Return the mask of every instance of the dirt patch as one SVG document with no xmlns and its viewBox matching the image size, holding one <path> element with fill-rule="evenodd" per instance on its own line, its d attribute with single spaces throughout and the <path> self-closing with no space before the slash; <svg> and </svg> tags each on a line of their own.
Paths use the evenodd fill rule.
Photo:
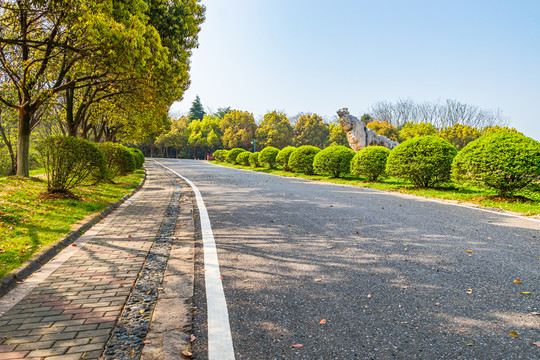
<svg viewBox="0 0 540 360">
<path fill-rule="evenodd" d="M 44 200 L 57 200 L 61 199 L 68 200 L 70 199 L 79 201 L 83 199 L 81 197 L 76 195 L 69 191 L 63 192 L 56 192 L 54 193 L 46 191 L 45 192 L 41 192 L 38 194 L 38 198 Z"/>
<path fill-rule="evenodd" d="M 500 202 L 511 202 L 530 203 L 534 203 L 534 200 L 532 200 L 523 196 L 519 196 L 499 195 L 494 195 L 490 196 L 477 198 L 473 199 L 476 201 L 481 201 L 488 200 Z"/>
</svg>

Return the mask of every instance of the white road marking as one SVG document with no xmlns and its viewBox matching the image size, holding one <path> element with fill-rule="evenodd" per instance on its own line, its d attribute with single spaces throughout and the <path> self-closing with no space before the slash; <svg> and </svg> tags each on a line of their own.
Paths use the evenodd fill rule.
<svg viewBox="0 0 540 360">
<path fill-rule="evenodd" d="M 187 182 L 191 187 L 195 194 L 201 221 L 201 227 L 204 255 L 205 280 L 207 303 L 208 325 L 208 356 L 209 360 L 234 360 L 235 358 L 231 333 L 227 306 L 224 292 L 222 284 L 216 246 L 207 210 L 204 203 L 200 192 L 196 186 L 190 180 L 179 174 L 175 171 L 154 160 L 155 162 Z"/>
</svg>

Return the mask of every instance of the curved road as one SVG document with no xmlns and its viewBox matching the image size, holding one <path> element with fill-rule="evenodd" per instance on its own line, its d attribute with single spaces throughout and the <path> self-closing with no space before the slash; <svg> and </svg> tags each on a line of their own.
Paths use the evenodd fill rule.
<svg viewBox="0 0 540 360">
<path fill-rule="evenodd" d="M 218 252 L 236 359 L 540 359 L 540 320 L 540 280 L 540 222 L 494 214 L 408 196 L 352 187 L 318 183 L 222 167 L 199 161 L 160 159 L 161 163 L 189 179 L 200 189 L 209 213 Z M 198 338 L 194 357 L 205 359 L 204 273 L 199 265 L 194 301 L 196 306 L 194 330 Z"/>
</svg>

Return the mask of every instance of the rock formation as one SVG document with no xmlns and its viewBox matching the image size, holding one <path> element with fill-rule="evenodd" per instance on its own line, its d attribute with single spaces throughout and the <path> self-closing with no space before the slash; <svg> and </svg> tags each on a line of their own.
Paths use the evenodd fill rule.
<svg viewBox="0 0 540 360">
<path fill-rule="evenodd" d="M 340 123 L 346 134 L 350 146 L 354 151 L 358 151 L 367 146 L 372 146 L 376 145 L 385 147 L 391 149 L 398 145 L 399 143 L 391 140 L 381 135 L 377 135 L 374 131 L 366 127 L 364 123 L 354 116 L 349 113 L 348 108 L 342 108 L 336 112 L 340 119 Z"/>
</svg>

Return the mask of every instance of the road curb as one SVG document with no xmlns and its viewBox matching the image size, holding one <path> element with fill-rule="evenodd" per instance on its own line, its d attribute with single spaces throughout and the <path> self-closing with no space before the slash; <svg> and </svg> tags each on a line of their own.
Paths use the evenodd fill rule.
<svg viewBox="0 0 540 360">
<path fill-rule="evenodd" d="M 41 251 L 33 256 L 20 266 L 9 273 L 0 280 L 0 298 L 7 294 L 11 290 L 20 282 L 24 280 L 54 257 L 60 251 L 70 245 L 83 234 L 131 197 L 142 188 L 146 181 L 146 170 L 144 176 L 138 187 L 99 213 L 94 215 L 87 221 L 77 228 L 71 231 L 64 237 L 51 244 Z"/>
</svg>

